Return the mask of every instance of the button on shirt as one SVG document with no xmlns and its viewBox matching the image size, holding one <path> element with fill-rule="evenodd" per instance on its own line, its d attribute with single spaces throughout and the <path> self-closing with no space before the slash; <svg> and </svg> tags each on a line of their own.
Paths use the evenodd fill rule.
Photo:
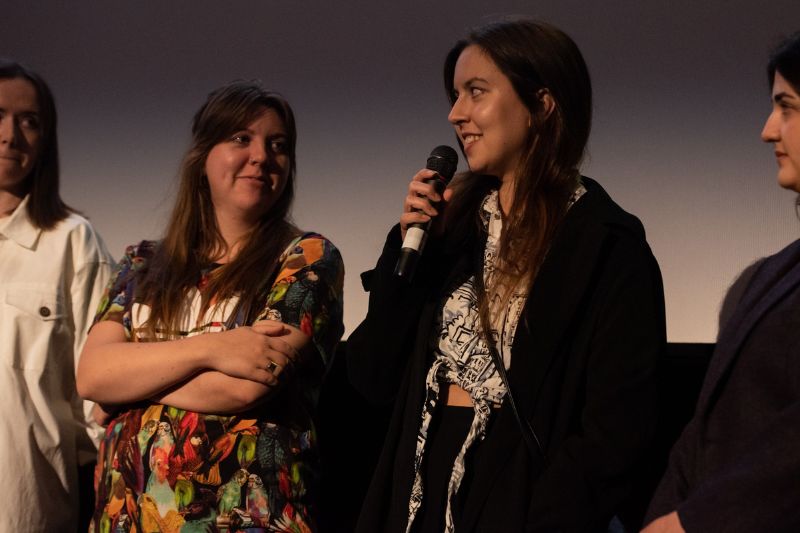
<svg viewBox="0 0 800 533">
<path fill-rule="evenodd" d="M 73 531 L 77 518 L 77 465 L 95 457 L 92 429 L 86 423 L 88 407 L 76 394 L 75 371 L 87 330 L 111 273 L 113 261 L 98 235 L 84 218 L 73 214 L 46 232 L 36 228 L 27 216 L 27 196 L 10 216 L 0 220 L 0 474 L 5 490 L 0 502 L 0 531 Z"/>
</svg>

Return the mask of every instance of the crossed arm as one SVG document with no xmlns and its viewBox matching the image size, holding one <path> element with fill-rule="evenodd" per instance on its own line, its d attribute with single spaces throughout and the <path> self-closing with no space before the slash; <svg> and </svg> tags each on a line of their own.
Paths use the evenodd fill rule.
<svg viewBox="0 0 800 533">
<path fill-rule="evenodd" d="M 273 321 L 260 321 L 249 327 L 242 327 L 219 333 L 208 333 L 180 340 L 141 343 L 127 341 L 123 325 L 112 321 L 103 321 L 93 327 L 85 344 L 78 368 L 77 379 L 78 392 L 83 397 L 105 405 L 125 404 L 149 399 L 183 409 L 201 412 L 224 413 L 240 412 L 259 402 L 280 384 L 280 375 L 287 366 L 299 361 L 314 350 L 310 338 L 295 327 Z M 103 414 L 96 411 L 95 417 Z"/>
</svg>

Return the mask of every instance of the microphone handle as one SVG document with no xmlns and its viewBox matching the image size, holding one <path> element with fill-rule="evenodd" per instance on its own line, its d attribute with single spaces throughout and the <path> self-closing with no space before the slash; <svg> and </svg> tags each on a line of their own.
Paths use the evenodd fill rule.
<svg viewBox="0 0 800 533">
<path fill-rule="evenodd" d="M 394 275 L 399 278 L 405 279 L 410 282 L 412 279 L 427 239 L 427 233 L 430 227 L 430 221 L 424 224 L 417 223 L 410 226 L 407 230 L 406 234 L 397 264 L 394 271 Z"/>
<path fill-rule="evenodd" d="M 432 222 L 432 219 L 424 223 L 416 223 L 409 225 L 401 249 L 401 253 L 394 271 L 395 276 L 406 280 L 410 282 L 414 275 L 420 257 L 423 251 Z M 444 181 L 438 178 L 432 178 L 425 181 L 429 183 L 433 182 L 438 194 L 442 194 L 445 185 Z"/>
</svg>

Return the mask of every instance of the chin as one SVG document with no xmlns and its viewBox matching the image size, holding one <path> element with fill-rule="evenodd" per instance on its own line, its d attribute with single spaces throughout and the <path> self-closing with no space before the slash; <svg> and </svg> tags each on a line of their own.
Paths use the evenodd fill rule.
<svg viewBox="0 0 800 533">
<path fill-rule="evenodd" d="M 778 178 L 778 182 L 781 187 L 785 189 L 792 190 L 796 192 L 800 193 L 800 175 L 792 173 L 791 175 L 782 173 L 779 173 Z"/>
</svg>

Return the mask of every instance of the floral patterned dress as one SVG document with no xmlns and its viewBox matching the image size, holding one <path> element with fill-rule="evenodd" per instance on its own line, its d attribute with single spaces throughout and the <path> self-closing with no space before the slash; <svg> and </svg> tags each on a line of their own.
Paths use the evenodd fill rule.
<svg viewBox="0 0 800 533">
<path fill-rule="evenodd" d="M 300 329 L 312 339 L 322 363 L 308 366 L 319 370 L 298 371 L 268 401 L 251 410 L 231 416 L 198 413 L 148 401 L 125 407 L 109 424 L 100 446 L 95 481 L 97 499 L 90 531 L 115 532 L 315 531 L 314 504 L 318 459 L 312 414 L 323 372 L 343 332 L 342 311 L 343 264 L 338 250 L 321 235 L 307 233 L 295 239 L 281 256 L 279 271 L 259 318 L 278 320 Z M 149 310 L 135 299 L 135 271 L 145 267 L 154 250 L 154 243 L 146 241 L 128 248 L 101 302 L 95 321 L 112 320 L 122 324 L 131 342 L 147 341 L 142 327 Z M 202 271 L 197 288 L 190 292 L 179 335 L 183 337 L 226 330 L 226 319 L 236 304 L 236 298 L 214 304 L 203 313 L 200 302 L 203 289 L 214 274 L 214 267 Z"/>
</svg>

